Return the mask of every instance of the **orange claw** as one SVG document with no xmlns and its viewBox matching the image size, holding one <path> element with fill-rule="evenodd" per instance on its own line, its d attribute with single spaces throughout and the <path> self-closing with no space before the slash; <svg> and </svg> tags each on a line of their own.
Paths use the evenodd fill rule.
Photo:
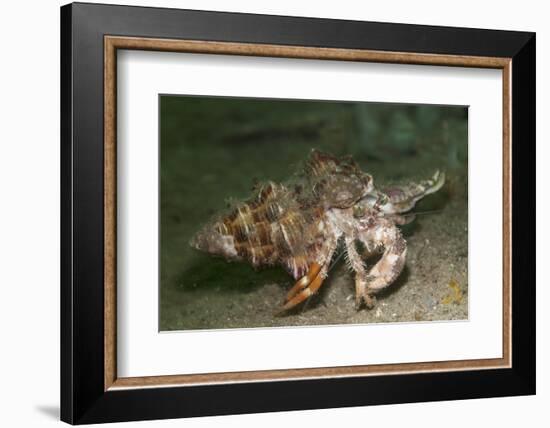
<svg viewBox="0 0 550 428">
<path fill-rule="evenodd" d="M 286 300 L 287 302 L 291 299 L 303 289 L 309 286 L 313 280 L 317 277 L 322 267 L 317 263 L 313 262 L 309 267 L 308 273 L 296 282 L 294 286 L 289 291 L 286 296 Z"/>
<path fill-rule="evenodd" d="M 313 281 L 309 285 L 304 288 L 293 297 L 286 302 L 280 310 L 279 313 L 280 313 L 292 308 L 305 300 L 312 295 L 316 293 L 321 286 L 324 280 L 324 274 L 318 274 Z"/>
</svg>

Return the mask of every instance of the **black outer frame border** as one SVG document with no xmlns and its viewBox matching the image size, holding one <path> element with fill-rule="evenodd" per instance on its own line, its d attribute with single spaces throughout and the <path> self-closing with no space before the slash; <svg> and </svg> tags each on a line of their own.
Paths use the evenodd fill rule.
<svg viewBox="0 0 550 428">
<path fill-rule="evenodd" d="M 305 18 L 75 3 L 61 7 L 61 420 L 74 424 L 341 407 L 535 394 L 535 37 L 534 33 Z M 512 213 L 512 369 L 502 369 L 343 378 L 104 391 L 103 188 L 103 35 L 110 35 L 363 49 L 442 54 L 506 57 L 512 58 L 512 163 L 513 167 L 512 206 L 519 207 Z"/>
</svg>

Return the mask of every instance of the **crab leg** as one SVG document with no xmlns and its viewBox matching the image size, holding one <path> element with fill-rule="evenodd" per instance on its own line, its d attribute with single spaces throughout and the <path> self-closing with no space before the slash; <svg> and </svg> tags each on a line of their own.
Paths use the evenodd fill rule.
<svg viewBox="0 0 550 428">
<path fill-rule="evenodd" d="M 325 264 L 321 269 L 321 270 L 312 282 L 308 286 L 304 288 L 286 302 L 280 310 L 280 312 L 283 312 L 294 307 L 316 293 L 321 286 L 324 280 L 327 275 L 327 265 Z"/>
<path fill-rule="evenodd" d="M 328 266 L 337 247 L 338 239 L 337 237 L 327 240 L 321 253 L 317 261 L 311 264 L 308 274 L 301 278 L 288 293 L 284 304 L 278 313 L 283 312 L 297 305 L 315 293 L 321 286 L 327 275 L 328 270 Z"/>
<path fill-rule="evenodd" d="M 290 289 L 286 296 L 286 301 L 291 299 L 299 292 L 303 289 L 310 285 L 315 279 L 318 275 L 321 269 L 321 265 L 313 261 L 309 267 L 308 273 L 295 283 L 291 290 Z"/>
<path fill-rule="evenodd" d="M 407 252 L 406 243 L 399 230 L 394 225 L 387 223 L 380 226 L 371 238 L 380 243 L 384 248 L 384 252 L 381 258 L 373 267 L 366 276 L 359 275 L 361 281 L 366 281 L 366 286 L 363 290 L 362 298 L 368 306 L 373 304 L 373 295 L 395 281 L 401 272 L 405 264 L 406 252 Z M 364 239 L 364 235 L 359 238 Z"/>
<path fill-rule="evenodd" d="M 362 259 L 355 246 L 355 239 L 347 238 L 345 242 L 346 247 L 347 261 L 352 270 L 356 273 L 355 278 L 355 285 L 356 289 L 355 302 L 356 308 L 359 309 L 366 294 L 366 289 L 367 285 L 366 278 L 366 270 Z"/>
</svg>

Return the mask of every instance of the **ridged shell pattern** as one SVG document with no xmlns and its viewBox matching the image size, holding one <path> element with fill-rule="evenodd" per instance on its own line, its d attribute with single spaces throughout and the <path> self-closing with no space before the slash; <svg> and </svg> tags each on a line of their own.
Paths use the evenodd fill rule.
<svg viewBox="0 0 550 428">
<path fill-rule="evenodd" d="M 372 186 L 372 178 L 367 174 L 363 173 L 350 158 L 341 159 L 313 150 L 303 169 L 293 180 L 285 184 L 269 182 L 256 186 L 255 194 L 246 201 L 238 203 L 206 225 L 196 234 L 191 243 L 195 248 L 233 260 L 245 260 L 256 266 L 281 264 L 295 278 L 299 278 L 306 274 L 309 266 L 315 259 L 324 239 L 324 213 L 332 207 L 344 207 L 351 205 L 365 194 Z"/>
</svg>

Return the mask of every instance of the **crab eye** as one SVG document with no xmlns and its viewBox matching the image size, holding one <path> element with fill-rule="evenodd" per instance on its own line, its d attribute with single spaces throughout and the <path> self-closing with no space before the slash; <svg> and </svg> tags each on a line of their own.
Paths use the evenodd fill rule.
<svg viewBox="0 0 550 428">
<path fill-rule="evenodd" d="M 370 194 L 365 195 L 362 199 L 368 206 L 372 208 L 376 203 L 378 201 L 378 197 L 374 194 L 372 194 L 368 193 Z"/>
<path fill-rule="evenodd" d="M 363 184 L 367 189 L 372 190 L 373 184 L 373 180 L 371 175 L 369 174 L 362 174 L 361 181 L 362 179 Z"/>
<path fill-rule="evenodd" d="M 353 207 L 353 217 L 356 218 L 361 218 L 365 216 L 365 208 L 357 205 Z"/>
</svg>

